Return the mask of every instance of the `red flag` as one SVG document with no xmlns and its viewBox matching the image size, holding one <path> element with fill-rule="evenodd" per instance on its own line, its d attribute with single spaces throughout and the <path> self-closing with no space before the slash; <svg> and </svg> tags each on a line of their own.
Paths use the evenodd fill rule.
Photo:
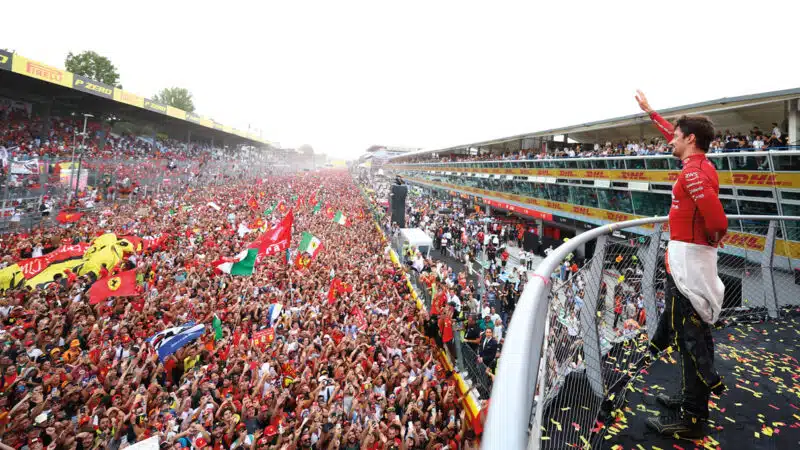
<svg viewBox="0 0 800 450">
<path fill-rule="evenodd" d="M 279 224 L 263 233 L 258 239 L 250 244 L 247 248 L 259 248 L 259 255 L 268 256 L 272 256 L 287 249 L 291 242 L 291 233 L 293 222 L 293 212 L 289 210 L 289 213 L 283 218 Z"/>
<path fill-rule="evenodd" d="M 354 306 L 351 311 L 351 315 L 353 315 L 358 329 L 364 332 L 367 328 L 367 321 L 362 310 L 359 308 Z"/>
<path fill-rule="evenodd" d="M 83 215 L 83 213 L 73 212 L 62 211 L 55 217 L 58 222 L 63 224 L 77 222 Z"/>
<path fill-rule="evenodd" d="M 161 236 L 156 238 L 143 238 L 142 241 L 144 250 L 151 250 L 156 249 L 162 246 L 166 242 L 169 237 L 169 234 L 165 234 Z M 187 234 L 191 232 L 187 230 Z M 186 235 L 190 237 L 190 234 Z"/>
<path fill-rule="evenodd" d="M 316 198 L 316 192 L 315 192 L 311 194 L 308 201 L 308 205 L 314 205 L 317 203 Z"/>
<path fill-rule="evenodd" d="M 328 301 L 329 305 L 333 305 L 337 296 L 340 292 L 341 281 L 337 278 L 333 278 L 330 285 L 328 293 Z"/>
<path fill-rule="evenodd" d="M 281 200 L 278 205 L 277 208 L 279 212 L 284 213 L 285 213 L 287 208 L 284 202 Z"/>
<path fill-rule="evenodd" d="M 136 269 L 123 272 L 116 275 L 109 275 L 96 281 L 91 287 L 89 291 L 90 298 L 89 305 L 94 305 L 110 297 L 132 296 L 137 294 Z"/>
<path fill-rule="evenodd" d="M 248 206 L 252 209 L 256 211 L 259 209 L 259 205 L 257 199 L 256 200 L 255 196 L 251 196 L 247 203 Z"/>
<path fill-rule="evenodd" d="M 298 209 L 302 208 L 303 204 L 302 196 L 298 196 L 297 200 L 296 205 L 295 207 Z"/>
</svg>

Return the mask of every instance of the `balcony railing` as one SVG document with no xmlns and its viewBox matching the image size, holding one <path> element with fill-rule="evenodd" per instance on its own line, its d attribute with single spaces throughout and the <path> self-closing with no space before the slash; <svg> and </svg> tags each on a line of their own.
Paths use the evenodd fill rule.
<svg viewBox="0 0 800 450">
<path fill-rule="evenodd" d="M 538 267 L 523 291 L 507 332 L 491 394 L 491 401 L 482 444 L 485 449 L 589 448 L 598 446 L 607 428 L 600 425 L 624 400 L 624 391 L 641 369 L 649 335 L 653 335 L 662 309 L 666 274 L 663 265 L 666 234 L 659 230 L 667 218 L 646 218 L 602 226 L 581 234 L 558 247 Z M 728 220 L 738 220 L 767 229 L 764 251 L 750 251 L 741 256 L 719 254 L 718 273 L 727 286 L 720 325 L 738 321 L 778 318 L 784 309 L 800 304 L 800 285 L 795 284 L 794 261 L 775 255 L 782 252 L 775 245 L 793 245 L 780 239 L 785 226 L 800 224 L 800 216 L 732 216 Z M 577 274 L 560 270 L 565 258 L 578 247 L 596 240 L 594 255 Z M 613 231 L 655 223 L 655 231 L 649 235 L 622 241 L 612 236 Z M 616 298 L 632 298 L 634 306 L 620 314 L 614 307 Z"/>
</svg>

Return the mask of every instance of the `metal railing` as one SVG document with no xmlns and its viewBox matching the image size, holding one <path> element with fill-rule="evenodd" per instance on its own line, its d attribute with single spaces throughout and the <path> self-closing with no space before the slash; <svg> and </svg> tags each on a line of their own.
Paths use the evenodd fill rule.
<svg viewBox="0 0 800 450">
<path fill-rule="evenodd" d="M 646 218 L 601 226 L 581 234 L 558 247 L 541 262 L 525 287 L 508 328 L 494 383 L 482 445 L 486 449 L 590 448 L 598 443 L 605 430 L 597 421 L 617 406 L 625 395 L 618 395 L 638 372 L 649 336 L 653 335 L 663 304 L 665 273 L 663 259 L 667 235 L 660 230 L 667 218 Z M 793 243 L 782 239 L 782 229 L 800 224 L 800 216 L 735 216 L 728 219 L 745 221 L 753 227 L 766 227 L 763 251 L 746 251 L 743 256 L 718 254 L 718 273 L 727 286 L 720 320 L 730 322 L 779 316 L 783 307 L 800 305 L 800 287 L 795 282 Z M 580 245 L 596 240 L 594 255 L 579 271 L 563 261 Z M 617 230 L 641 226 L 654 227 L 650 235 L 629 239 L 617 239 L 610 235 Z"/>
</svg>

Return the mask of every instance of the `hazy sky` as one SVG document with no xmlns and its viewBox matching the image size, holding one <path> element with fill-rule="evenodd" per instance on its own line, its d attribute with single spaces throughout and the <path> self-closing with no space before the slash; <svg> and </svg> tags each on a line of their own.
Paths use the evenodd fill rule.
<svg viewBox="0 0 800 450">
<path fill-rule="evenodd" d="M 190 2 L 168 0 L 82 4 L 29 0 L 4 2 L 0 46 L 60 68 L 68 51 L 96 50 L 117 65 L 125 89 L 148 97 L 164 86 L 183 86 L 193 92 L 198 113 L 246 131 L 248 124 L 263 130 L 264 137 L 288 146 L 310 143 L 317 152 L 354 158 L 372 144 L 436 148 L 636 113 L 634 89 L 644 89 L 656 109 L 726 96 L 800 87 L 800 59 L 796 58 L 798 1 L 741 3 L 728 1 L 612 2 L 587 1 L 511 2 L 489 1 L 258 1 Z"/>
</svg>

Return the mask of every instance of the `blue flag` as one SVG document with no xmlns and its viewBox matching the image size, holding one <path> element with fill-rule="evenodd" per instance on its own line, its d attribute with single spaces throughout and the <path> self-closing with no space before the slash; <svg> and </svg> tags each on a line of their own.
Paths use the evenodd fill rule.
<svg viewBox="0 0 800 450">
<path fill-rule="evenodd" d="M 146 341 L 151 343 L 158 353 L 159 359 L 163 362 L 166 357 L 174 353 L 191 342 L 203 335 L 205 327 L 203 324 L 195 325 L 192 321 L 181 326 L 169 328 L 158 333 Z"/>
</svg>

